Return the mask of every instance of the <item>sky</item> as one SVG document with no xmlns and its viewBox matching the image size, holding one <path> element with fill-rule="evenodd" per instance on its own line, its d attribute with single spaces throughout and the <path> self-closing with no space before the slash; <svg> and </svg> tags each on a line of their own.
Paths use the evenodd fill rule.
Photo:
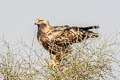
<svg viewBox="0 0 120 80">
<path fill-rule="evenodd" d="M 104 35 L 107 34 L 111 34 L 120 32 L 120 4 L 120 0 L 0 0 L 0 38 L 1 40 L 3 38 L 9 42 L 16 42 L 20 40 L 22 40 L 28 43 L 31 43 L 35 35 L 36 38 L 37 27 L 34 24 L 36 19 L 40 17 L 40 18 L 44 18 L 49 20 L 50 25 L 61 25 L 80 26 L 89 26 L 96 25 L 100 26 L 100 29 L 98 31 L 99 33 Z M 37 45 L 39 44 L 35 37 L 35 42 Z"/>
</svg>

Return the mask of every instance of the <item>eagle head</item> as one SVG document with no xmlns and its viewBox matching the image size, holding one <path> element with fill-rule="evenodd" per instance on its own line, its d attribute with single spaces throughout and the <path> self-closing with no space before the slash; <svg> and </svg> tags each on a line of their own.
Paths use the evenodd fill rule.
<svg viewBox="0 0 120 80">
<path fill-rule="evenodd" d="M 42 18 L 38 18 L 35 23 L 35 25 L 43 26 L 43 27 L 48 25 L 48 20 Z"/>
<path fill-rule="evenodd" d="M 35 25 L 39 26 L 38 27 L 38 31 L 41 30 L 44 32 L 48 32 L 51 28 L 49 24 L 48 20 L 42 18 L 38 18 L 35 23 Z"/>
</svg>

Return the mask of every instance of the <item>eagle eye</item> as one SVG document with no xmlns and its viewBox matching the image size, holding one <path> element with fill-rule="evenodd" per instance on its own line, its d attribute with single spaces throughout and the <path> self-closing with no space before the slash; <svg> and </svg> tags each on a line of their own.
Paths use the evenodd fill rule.
<svg viewBox="0 0 120 80">
<path fill-rule="evenodd" d="M 43 23 L 42 22 L 41 26 L 44 27 L 47 25 Z"/>
</svg>

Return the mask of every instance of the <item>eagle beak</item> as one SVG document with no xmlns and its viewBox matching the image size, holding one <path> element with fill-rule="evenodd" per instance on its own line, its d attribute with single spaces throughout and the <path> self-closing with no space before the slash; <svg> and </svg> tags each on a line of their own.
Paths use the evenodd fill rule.
<svg viewBox="0 0 120 80">
<path fill-rule="evenodd" d="M 34 24 L 37 25 L 36 21 Z"/>
</svg>

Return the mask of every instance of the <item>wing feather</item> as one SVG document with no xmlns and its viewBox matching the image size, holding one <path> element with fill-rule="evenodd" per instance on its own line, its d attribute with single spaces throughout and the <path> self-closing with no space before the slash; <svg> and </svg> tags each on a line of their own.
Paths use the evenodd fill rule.
<svg viewBox="0 0 120 80">
<path fill-rule="evenodd" d="M 74 43 L 81 42 L 86 39 L 91 38 L 98 37 L 98 34 L 96 33 L 91 32 L 93 31 L 89 31 L 89 29 L 93 29 L 96 28 L 94 29 L 98 28 L 94 26 L 84 28 L 82 27 L 70 27 L 66 26 L 68 27 L 61 26 L 63 27 L 58 27 L 54 28 L 53 32 L 49 35 L 49 37 L 52 43 L 59 45 L 63 47 L 67 44 L 67 45 L 70 44 Z"/>
</svg>

